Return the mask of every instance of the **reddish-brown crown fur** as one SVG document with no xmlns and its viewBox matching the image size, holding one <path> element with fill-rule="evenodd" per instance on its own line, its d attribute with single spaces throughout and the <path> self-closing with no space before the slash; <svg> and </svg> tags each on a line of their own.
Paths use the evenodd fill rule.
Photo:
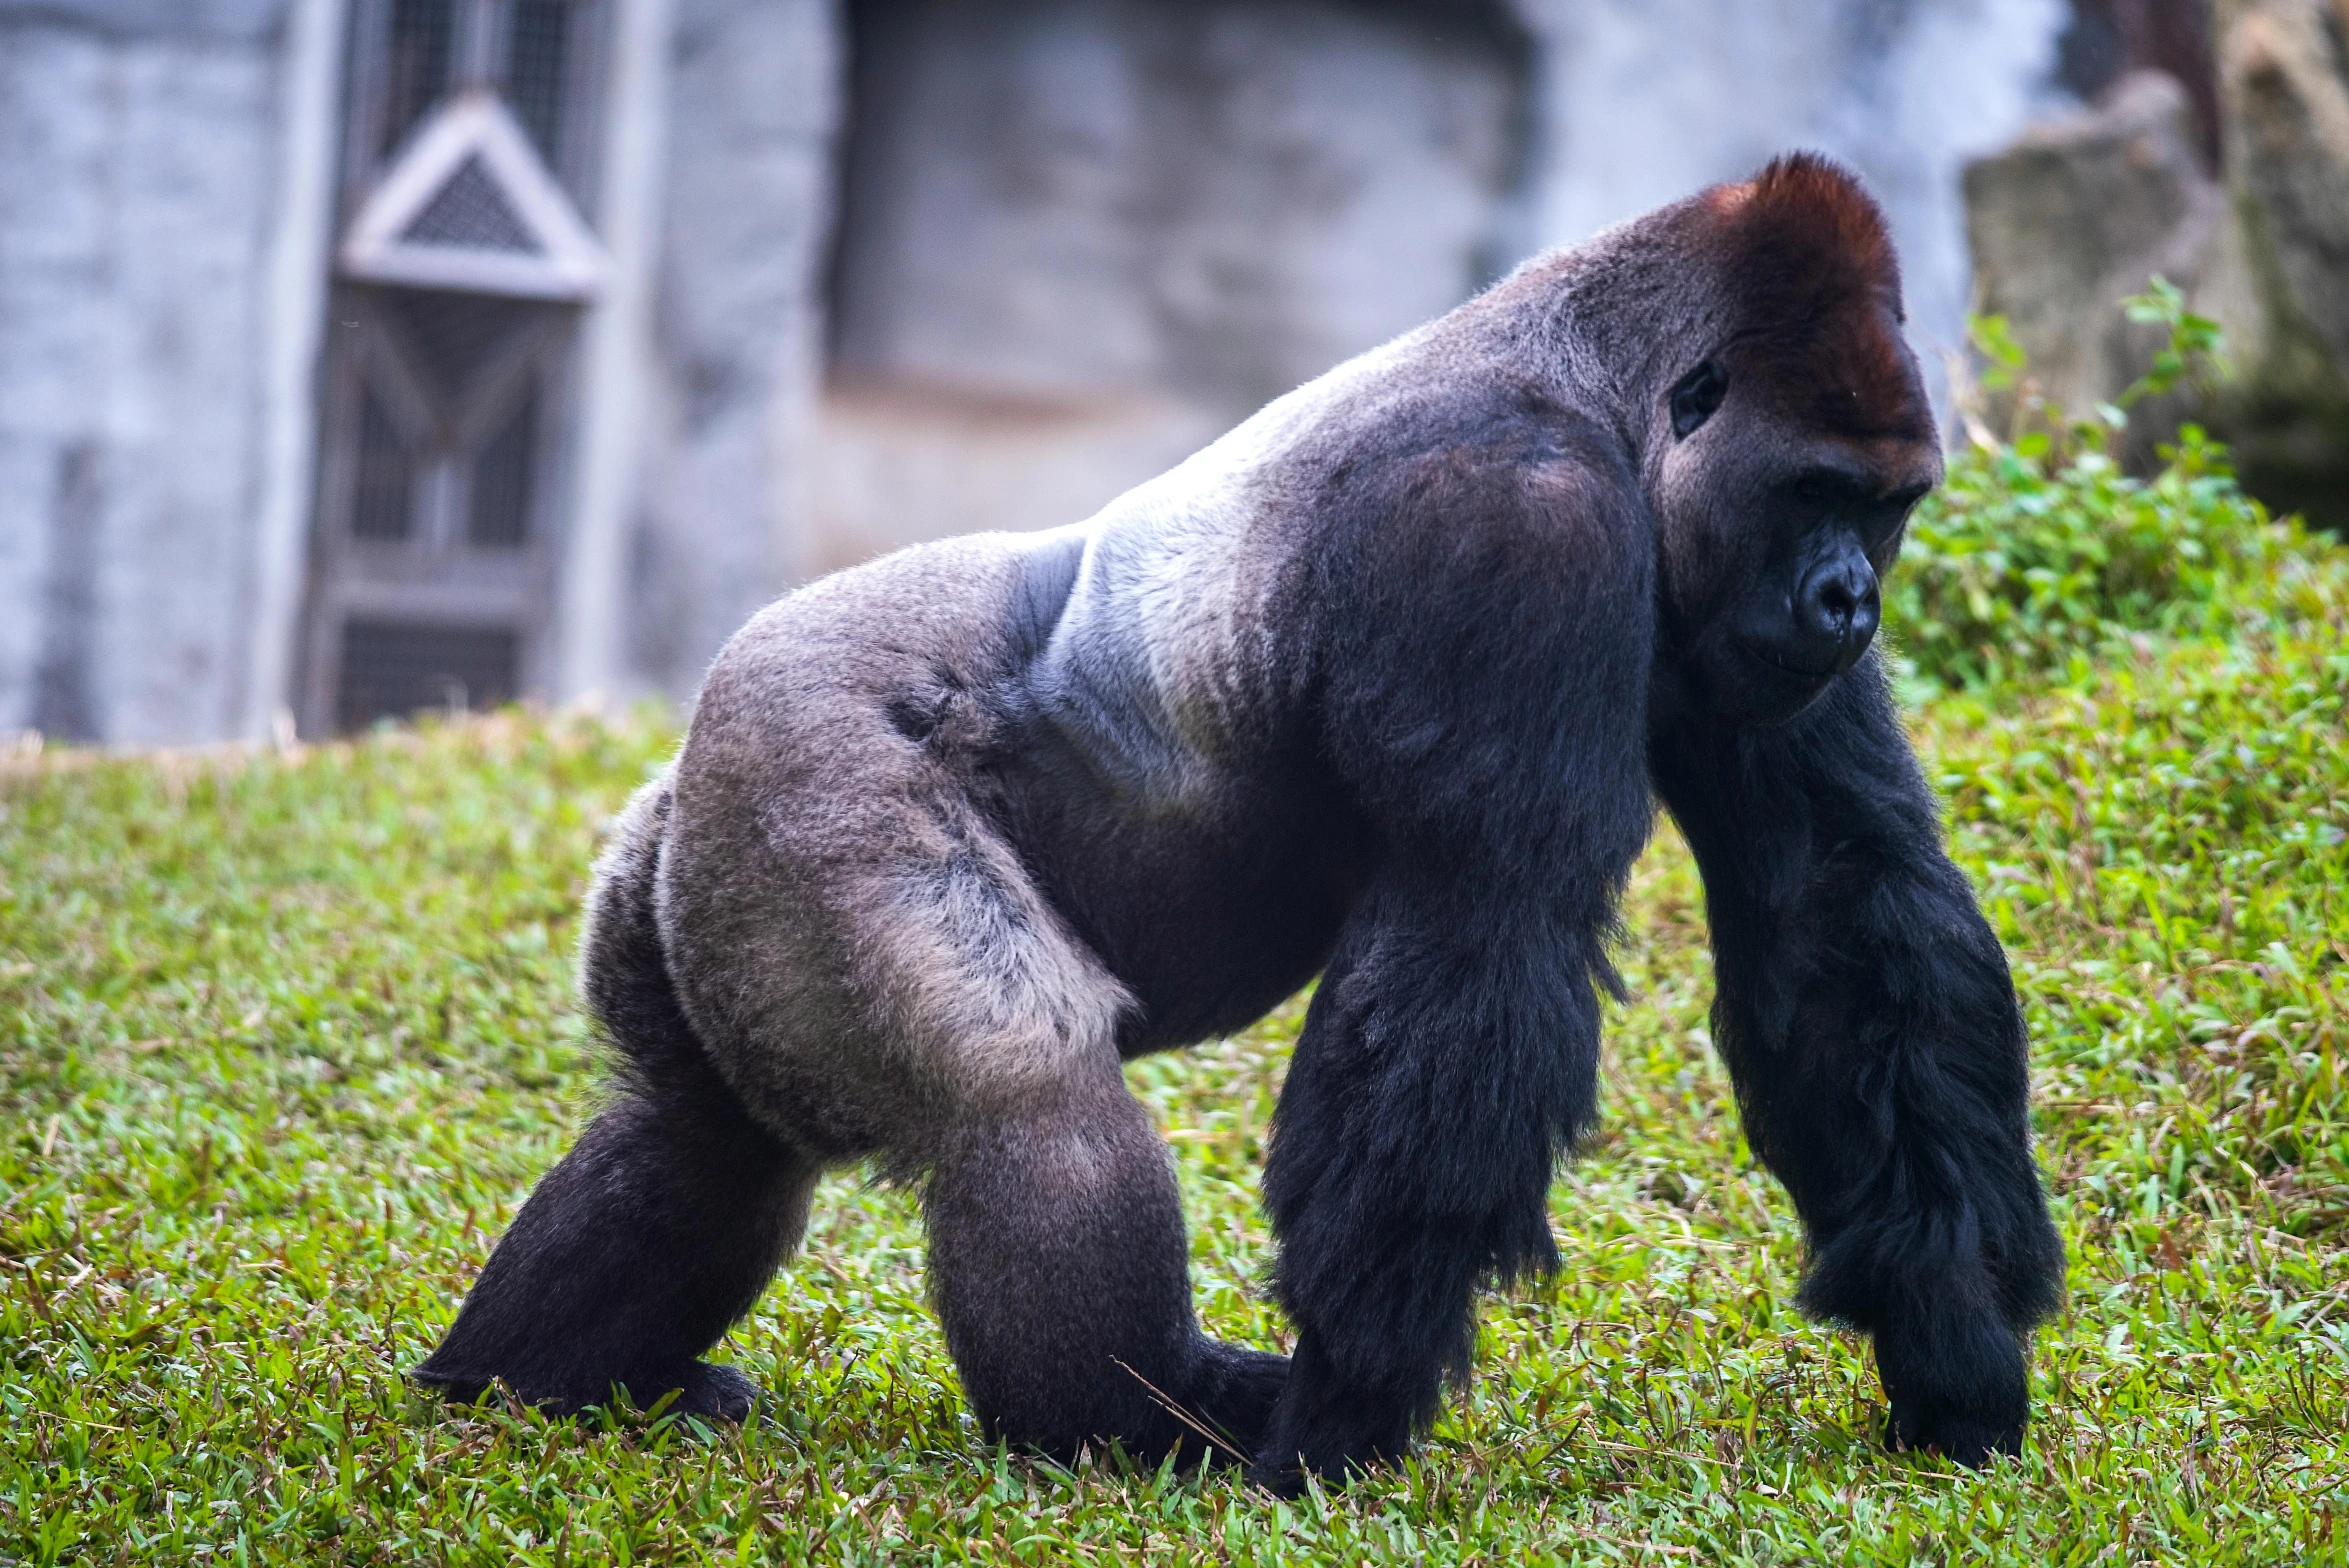
<svg viewBox="0 0 2349 1568">
<path fill-rule="evenodd" d="M 1903 316 L 1898 263 L 1882 213 L 1851 172 L 1815 153 L 1778 157 L 1749 182 L 1715 188 L 1708 201 L 1721 224 L 1722 277 L 1737 323 L 1728 352 L 1737 373 L 1759 375 L 1776 384 L 1782 407 L 1810 416 L 1823 429 L 1860 436 L 1931 431 L 1931 413 L 1899 329 Z"/>
</svg>

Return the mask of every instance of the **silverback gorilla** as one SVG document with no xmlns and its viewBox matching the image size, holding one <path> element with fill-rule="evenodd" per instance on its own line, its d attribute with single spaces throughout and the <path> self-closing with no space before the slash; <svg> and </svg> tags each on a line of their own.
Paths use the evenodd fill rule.
<svg viewBox="0 0 2349 1568">
<path fill-rule="evenodd" d="M 1477 1290 L 1555 1263 L 1546 1205 L 1555 1161 L 1591 1123 L 1610 923 L 1660 799 L 1700 862 L 1717 958 L 1715 1029 L 1755 1151 L 1789 1190 L 1810 1238 L 1804 1307 L 1872 1337 L 1895 1445 L 1930 1445 L 1971 1466 L 2022 1443 L 2029 1329 L 2055 1306 L 2062 1266 L 2028 1142 L 2025 1037 L 2001 949 L 1941 846 L 1937 813 L 1868 650 L 1907 511 L 1940 477 L 1935 422 L 1902 336 L 1898 270 L 1878 209 L 1844 170 L 1800 155 L 1529 264 L 1449 315 L 1306 385 L 1080 526 L 925 544 L 816 582 L 762 611 L 715 661 L 674 767 L 633 799 L 598 870 L 582 956 L 583 996 L 624 1059 L 623 1090 L 529 1197 L 419 1380 L 469 1398 L 495 1380 L 557 1410 L 677 1390 L 683 1411 L 740 1419 L 758 1392 L 739 1372 L 698 1360 L 751 1305 L 799 1238 L 819 1171 L 868 1158 L 923 1181 L 933 1295 L 969 1398 L 989 1435 L 1063 1456 L 1103 1439 L 1152 1457 L 1212 1429 L 1275 1490 L 1403 1456 L 1469 1358 Z M 1201 1335 L 1171 1161 L 1119 1062 L 1239 1028 L 1320 975 L 1275 1120 L 1264 1185 L 1296 1347 L 1287 1359 Z"/>
</svg>

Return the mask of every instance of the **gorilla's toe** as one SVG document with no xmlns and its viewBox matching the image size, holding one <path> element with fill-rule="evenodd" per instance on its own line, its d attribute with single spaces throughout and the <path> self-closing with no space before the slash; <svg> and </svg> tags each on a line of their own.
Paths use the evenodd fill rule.
<svg viewBox="0 0 2349 1568">
<path fill-rule="evenodd" d="M 1191 1395 L 1210 1428 L 1228 1436 L 1244 1455 L 1252 1455 L 1259 1447 L 1288 1376 L 1289 1358 L 1208 1339 L 1202 1343 L 1201 1363 Z"/>
<path fill-rule="evenodd" d="M 740 1424 L 749 1417 L 762 1392 L 758 1384 L 734 1367 L 696 1362 L 679 1383 L 678 1397 L 668 1408 L 674 1412 Z"/>
</svg>

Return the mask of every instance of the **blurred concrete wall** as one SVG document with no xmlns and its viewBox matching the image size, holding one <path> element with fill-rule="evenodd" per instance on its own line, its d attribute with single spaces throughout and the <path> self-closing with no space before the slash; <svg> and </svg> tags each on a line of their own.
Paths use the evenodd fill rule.
<svg viewBox="0 0 2349 1568">
<path fill-rule="evenodd" d="M 1532 43 L 1501 5 L 1365 5 L 1318 0 L 1217 0 L 1179 8 L 1150 0 L 1010 0 L 982 8 L 947 0 L 866 0 L 854 7 L 855 101 L 832 293 L 833 381 L 815 459 L 814 567 L 839 565 L 921 537 L 1072 521 L 1179 458 L 1277 394 L 1461 301 L 1507 260 L 1503 217 L 1521 176 Z"/>
<path fill-rule="evenodd" d="M 549 696 L 691 692 L 721 640 L 765 598 L 814 573 L 942 532 L 1065 523 L 1178 458 L 1277 392 L 1452 305 L 1516 260 L 1805 145 L 1850 158 L 1883 194 L 1903 247 L 1919 346 L 1955 345 L 1967 286 L 1956 172 L 1963 157 L 2009 138 L 2046 92 L 2065 0 L 680 0 L 610 0 L 615 50 L 595 222 L 619 267 L 581 330 L 585 414 L 571 475 Z M 0 726 L 139 745 L 265 733 L 291 695 L 313 502 L 318 363 L 332 248 L 346 0 L 0 0 Z"/>
<path fill-rule="evenodd" d="M 720 644 L 757 608 L 805 573 L 806 456 L 823 362 L 824 262 L 833 224 L 836 140 L 842 109 L 842 42 L 831 0 L 675 0 L 669 55 L 658 260 L 649 326 L 654 377 L 646 409 L 646 450 L 624 570 L 626 658 L 616 692 L 691 693 Z"/>
<path fill-rule="evenodd" d="M 288 0 L 7 0 L 0 4 L 0 729 L 30 725 L 56 735 L 135 742 L 191 740 L 237 729 L 251 644 L 254 515 L 263 487 L 268 262 L 280 212 Z"/>
</svg>

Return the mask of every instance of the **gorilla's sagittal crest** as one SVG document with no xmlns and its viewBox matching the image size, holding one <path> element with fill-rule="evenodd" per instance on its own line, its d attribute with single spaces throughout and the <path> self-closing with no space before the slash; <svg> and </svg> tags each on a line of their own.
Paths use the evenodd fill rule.
<svg viewBox="0 0 2349 1568">
<path fill-rule="evenodd" d="M 1896 1439 L 1977 1463 L 2021 1443 L 2028 1330 L 2054 1304 L 2062 1266 L 2028 1145 L 2024 1033 L 2000 949 L 1940 844 L 1936 813 L 1867 649 L 1907 510 L 1940 476 L 1936 431 L 1900 328 L 1898 272 L 1876 207 L 1835 165 L 1798 156 L 1526 266 L 1456 311 L 1287 395 L 1190 460 L 1073 527 L 923 545 L 814 583 L 762 611 L 718 658 L 674 766 L 633 800 L 596 875 L 581 986 L 624 1062 L 623 1091 L 524 1206 L 420 1379 L 470 1397 L 494 1381 L 560 1409 L 679 1390 L 683 1410 L 739 1418 L 756 1389 L 701 1359 L 795 1246 L 820 1169 L 870 1159 L 923 1179 L 936 1303 L 969 1396 L 990 1434 L 1062 1455 L 1103 1440 L 1142 1456 L 1220 1447 L 1278 1489 L 1402 1456 L 1468 1358 L 1478 1288 L 1554 1262 L 1546 1203 L 1554 1163 L 1593 1119 L 1605 941 L 1658 800 L 1677 817 L 1703 869 L 1717 955 L 1716 1031 L 1756 1150 L 1786 1184 L 1812 1242 L 1805 1303 L 1873 1336 Z M 1196 1327 L 1171 1164 L 1119 1063 L 1239 1028 L 1320 975 L 1282 1097 L 1265 1182 L 1293 1357 L 1219 1344 Z"/>
</svg>

